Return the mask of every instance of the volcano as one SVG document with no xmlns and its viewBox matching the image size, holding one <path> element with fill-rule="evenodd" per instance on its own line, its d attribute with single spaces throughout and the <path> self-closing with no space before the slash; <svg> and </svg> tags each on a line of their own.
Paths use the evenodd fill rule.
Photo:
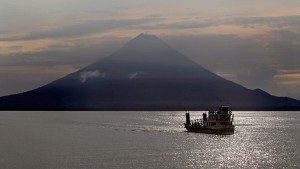
<svg viewBox="0 0 300 169">
<path fill-rule="evenodd" d="M 120 49 L 110 56 L 103 58 L 92 64 L 80 70 L 39 88 L 26 92 L 8 96 L 0 97 L 0 109 L 5 110 L 130 110 L 205 110 L 214 108 L 222 104 L 230 105 L 235 110 L 300 110 L 300 101 L 291 98 L 283 97 L 275 97 L 259 89 L 253 90 L 248 89 L 240 85 L 225 79 L 207 70 L 183 55 L 165 43 L 157 37 L 153 35 L 141 34 L 128 42 Z"/>
</svg>

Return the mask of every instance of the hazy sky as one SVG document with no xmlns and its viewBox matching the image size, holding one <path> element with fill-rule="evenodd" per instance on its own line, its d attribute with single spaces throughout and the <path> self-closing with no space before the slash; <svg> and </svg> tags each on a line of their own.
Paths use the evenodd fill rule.
<svg viewBox="0 0 300 169">
<path fill-rule="evenodd" d="M 300 99 L 300 0 L 189 0 L 184 1 L 180 0 L 161 1 L 155 0 L 37 0 L 0 0 L 0 96 L 21 92 L 36 88 L 79 69 L 115 51 L 127 41 L 141 33 L 155 34 L 181 52 L 208 69 L 228 79 L 252 89 L 260 88 L 278 96 L 288 96 Z"/>
</svg>

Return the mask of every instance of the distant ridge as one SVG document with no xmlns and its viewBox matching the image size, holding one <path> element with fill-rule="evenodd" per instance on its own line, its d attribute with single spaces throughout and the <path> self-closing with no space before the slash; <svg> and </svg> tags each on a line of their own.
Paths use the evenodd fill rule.
<svg viewBox="0 0 300 169">
<path fill-rule="evenodd" d="M 0 109 L 3 110 L 146 110 L 204 110 L 213 109 L 222 104 L 227 104 L 233 107 L 234 110 L 300 110 L 300 101 L 291 98 L 283 97 L 275 97 L 259 89 L 251 90 L 233 82 L 227 80 L 205 69 L 180 53 L 155 36 L 146 34 L 141 34 L 127 43 L 120 49 L 113 54 L 98 61 L 78 71 L 39 88 L 23 93 L 2 97 L 0 99 Z"/>
</svg>

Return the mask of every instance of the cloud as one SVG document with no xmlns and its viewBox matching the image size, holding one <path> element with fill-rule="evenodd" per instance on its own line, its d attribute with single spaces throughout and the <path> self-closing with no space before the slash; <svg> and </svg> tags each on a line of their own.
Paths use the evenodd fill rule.
<svg viewBox="0 0 300 169">
<path fill-rule="evenodd" d="M 145 73 L 140 71 L 138 72 L 136 72 L 128 74 L 128 78 L 131 79 L 132 79 L 136 78 L 140 75 Z"/>
<path fill-rule="evenodd" d="M 104 78 L 106 76 L 105 72 L 100 72 L 97 70 L 93 71 L 86 71 L 80 72 L 79 78 L 80 78 L 81 83 L 85 83 L 88 79 L 97 78 Z"/>
<path fill-rule="evenodd" d="M 287 30 L 285 30 L 281 29 L 283 30 L 278 30 L 270 31 L 269 33 L 273 35 L 274 35 L 274 36 L 277 40 L 281 40 L 294 42 L 298 43 L 300 40 L 300 33 L 298 32 L 294 32 Z"/>
<path fill-rule="evenodd" d="M 246 26 L 249 25 L 261 24 L 275 26 L 282 26 L 280 27 L 287 26 L 300 26 L 300 15 L 289 15 L 291 16 L 287 16 L 269 17 L 246 17 L 236 18 L 228 21 L 227 23 L 229 23 Z"/>
<path fill-rule="evenodd" d="M 31 34 L 23 36 L 17 37 L 4 38 L 0 38 L 0 41 L 7 41 L 32 40 L 45 39 L 49 38 L 51 39 L 77 37 L 83 36 L 95 33 L 99 33 L 113 30 L 114 29 L 122 29 L 152 22 L 160 20 L 160 18 L 156 17 L 146 17 L 148 16 L 140 18 L 134 19 L 122 19 L 100 20 L 91 20 L 76 24 L 63 26 L 51 29 L 46 31 L 42 31 L 32 32 Z"/>
<path fill-rule="evenodd" d="M 169 23 L 159 23 L 151 25 L 147 25 L 141 26 L 141 28 L 148 29 L 186 29 L 201 28 L 205 28 L 207 27 L 220 25 L 223 23 L 219 20 L 220 21 L 207 21 L 195 20 L 191 20 L 185 21 L 187 20 L 184 20 L 180 21 L 169 21 Z"/>
<path fill-rule="evenodd" d="M 9 49 L 17 50 L 23 48 L 25 46 L 20 45 L 17 45 L 9 47 Z"/>
<path fill-rule="evenodd" d="M 106 37 L 98 39 L 94 40 L 88 41 L 81 40 L 83 41 L 77 42 L 73 46 L 65 45 L 60 45 L 58 44 L 54 46 L 50 46 L 46 49 L 41 51 L 25 52 L 21 52 L 9 54 L 0 54 L 0 66 L 32 66 L 37 65 L 46 67 L 65 64 L 72 65 L 80 65 L 85 66 L 92 63 L 101 58 L 105 57 L 109 55 L 118 49 L 124 44 L 127 39 L 111 37 Z"/>
<path fill-rule="evenodd" d="M 300 26 L 300 15 L 291 15 L 291 16 L 269 17 L 239 17 L 229 18 L 207 19 L 191 17 L 187 19 L 185 18 L 181 20 L 178 20 L 174 21 L 166 19 L 164 23 L 159 23 L 148 25 L 144 25 L 140 26 L 141 28 L 148 29 L 198 29 L 224 25 L 232 25 L 244 27 L 253 27 L 257 25 L 265 25 L 276 28 L 281 27 L 295 27 Z"/>
<path fill-rule="evenodd" d="M 217 26 L 226 25 L 234 25 L 244 27 L 251 27 L 257 25 L 267 25 L 275 28 L 282 27 L 300 27 L 300 16 L 298 15 L 287 16 L 277 17 L 241 17 L 229 18 L 207 19 L 192 17 L 188 18 L 190 19 L 174 20 L 171 18 L 164 18 L 159 15 L 149 15 L 143 17 L 132 19 L 129 18 L 125 19 L 121 19 L 91 20 L 84 21 L 80 23 L 66 25 L 60 24 L 64 26 L 59 26 L 47 30 L 39 31 L 34 31 L 26 35 L 18 36 L 6 37 L 0 38 L 0 41 L 23 41 L 45 39 L 58 39 L 80 37 L 90 35 L 96 33 L 102 33 L 116 29 L 124 31 L 128 29 L 160 30 L 163 29 L 199 29 Z"/>
<path fill-rule="evenodd" d="M 274 64 L 279 67 L 281 67 L 284 69 L 292 69 L 299 68 L 300 64 L 299 54 L 300 52 L 300 33 L 285 30 L 281 30 L 279 31 L 271 31 L 270 33 L 273 38 L 267 41 L 266 50 L 270 60 L 269 59 L 270 63 Z"/>
<path fill-rule="evenodd" d="M 279 79 L 280 80 L 282 84 L 291 85 L 299 84 L 300 86 L 300 72 L 296 73 L 298 72 L 287 72 L 285 73 L 281 73 L 276 75 L 275 78 Z"/>
<path fill-rule="evenodd" d="M 192 36 L 190 35 L 170 36 L 166 36 L 165 39 L 170 45 L 201 65 L 210 70 L 231 80 L 251 89 L 259 88 L 269 92 L 272 94 L 283 96 L 296 96 L 289 91 L 297 91 L 296 85 L 300 79 L 298 76 L 293 76 L 294 85 L 292 86 L 285 83 L 286 78 L 279 78 L 280 70 L 285 70 L 288 72 L 299 70 L 300 64 L 299 56 L 300 50 L 300 45 L 298 37 L 292 38 L 296 33 L 286 31 L 282 32 L 275 31 L 271 31 L 269 38 L 263 37 L 241 37 L 233 35 L 219 35 L 215 34 L 201 35 L 201 34 Z"/>
</svg>

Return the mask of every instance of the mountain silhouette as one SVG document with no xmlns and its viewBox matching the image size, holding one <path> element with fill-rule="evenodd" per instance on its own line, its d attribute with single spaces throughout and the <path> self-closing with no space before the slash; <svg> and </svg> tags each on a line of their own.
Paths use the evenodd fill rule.
<svg viewBox="0 0 300 169">
<path fill-rule="evenodd" d="M 0 109 L 5 110 L 205 110 L 214 108 L 222 104 L 230 105 L 236 110 L 300 110 L 300 101 L 291 98 L 283 97 L 275 97 L 259 89 L 251 90 L 240 85 L 225 79 L 207 70 L 177 51 L 155 36 L 145 34 L 141 34 L 127 43 L 120 49 L 110 56 L 103 58 L 92 64 L 80 70 L 39 88 L 23 93 L 1 97 L 0 100 Z"/>
</svg>

